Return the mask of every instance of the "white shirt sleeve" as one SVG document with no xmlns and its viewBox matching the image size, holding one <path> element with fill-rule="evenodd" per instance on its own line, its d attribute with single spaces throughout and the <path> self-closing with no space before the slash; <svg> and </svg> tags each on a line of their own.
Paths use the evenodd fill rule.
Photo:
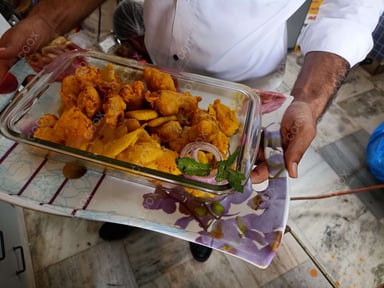
<svg viewBox="0 0 384 288">
<path fill-rule="evenodd" d="M 298 42 L 303 53 L 305 54 L 312 51 L 322 51 L 334 53 L 344 58 L 350 63 L 351 67 L 364 59 L 373 47 L 372 33 L 377 25 L 378 21 L 384 10 L 384 0 L 324 0 L 315 21 L 306 26 L 300 36 Z"/>
</svg>

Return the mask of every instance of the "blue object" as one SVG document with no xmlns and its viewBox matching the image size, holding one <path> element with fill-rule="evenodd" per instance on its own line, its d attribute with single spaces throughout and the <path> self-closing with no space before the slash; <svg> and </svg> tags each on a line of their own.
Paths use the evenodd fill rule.
<svg viewBox="0 0 384 288">
<path fill-rule="evenodd" d="M 374 177 L 380 181 L 384 182 L 384 122 L 376 128 L 371 135 L 368 142 L 366 149 L 366 156 L 369 170 Z"/>
</svg>

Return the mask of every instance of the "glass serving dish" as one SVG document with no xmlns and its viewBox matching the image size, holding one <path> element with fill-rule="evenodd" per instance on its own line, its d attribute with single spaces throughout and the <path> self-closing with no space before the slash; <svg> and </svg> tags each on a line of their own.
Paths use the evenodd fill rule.
<svg viewBox="0 0 384 288">
<path fill-rule="evenodd" d="M 33 137 L 39 118 L 43 115 L 48 113 L 58 115 L 61 107 L 61 98 L 59 93 L 63 77 L 73 73 L 78 65 L 86 64 L 102 68 L 109 64 L 113 65 L 114 71 L 126 81 L 143 80 L 143 69 L 148 66 L 156 68 L 171 75 L 179 92 L 189 92 L 194 95 L 203 97 L 198 107 L 205 110 L 216 98 L 235 111 L 240 123 L 240 127 L 235 135 L 231 136 L 229 148 L 230 154 L 239 149 L 234 169 L 244 174 L 245 178 L 244 183 L 248 179 L 256 158 L 259 147 L 261 131 L 261 103 L 257 91 L 240 84 L 211 78 L 203 76 L 156 66 L 94 51 L 72 51 L 61 56 L 47 66 L 39 73 L 18 93 L 3 113 L 1 117 L 1 133 L 7 138 L 26 145 L 30 151 L 56 160 L 81 166 L 148 186 L 157 187 L 170 191 L 186 187 L 204 192 L 207 197 L 201 196 L 202 200 L 213 200 L 220 199 L 226 195 L 236 192 L 233 187 L 226 183 L 211 184 L 196 180 L 136 165 L 104 156 L 39 139 Z"/>
</svg>

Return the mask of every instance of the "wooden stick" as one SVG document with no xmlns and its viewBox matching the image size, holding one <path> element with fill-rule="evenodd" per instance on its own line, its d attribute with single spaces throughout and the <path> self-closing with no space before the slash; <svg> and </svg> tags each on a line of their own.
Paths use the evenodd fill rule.
<svg viewBox="0 0 384 288">
<path fill-rule="evenodd" d="M 329 194 L 320 195 L 308 196 L 303 196 L 291 197 L 290 199 L 291 201 L 300 200 L 311 200 L 328 198 L 338 196 L 344 195 L 357 193 L 364 192 L 372 190 L 382 189 L 384 188 L 384 184 L 377 184 L 379 185 L 374 185 L 360 188 L 343 191 L 331 193 Z"/>
</svg>

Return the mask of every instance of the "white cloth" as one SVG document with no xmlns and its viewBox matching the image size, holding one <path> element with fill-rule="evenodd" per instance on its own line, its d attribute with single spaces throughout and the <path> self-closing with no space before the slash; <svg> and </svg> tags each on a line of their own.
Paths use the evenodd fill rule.
<svg viewBox="0 0 384 288">
<path fill-rule="evenodd" d="M 305 28 L 298 41 L 303 52 L 306 53 L 312 51 L 324 51 L 334 53 L 343 57 L 353 66 L 364 59 L 373 47 L 372 33 L 377 25 L 378 21 L 384 10 L 384 0 L 325 0 L 322 4 L 316 19 L 312 24 Z"/>
<path fill-rule="evenodd" d="M 280 80 L 284 70 L 285 57 L 287 52 L 286 21 L 304 2 L 303 0 L 162 0 L 144 0 L 145 44 L 153 62 L 157 65 L 169 67 L 232 81 L 242 82 L 254 88 L 263 88 L 276 85 Z M 308 26 L 303 36 L 300 40 L 304 52 L 318 50 L 336 53 L 344 57 L 353 65 L 358 61 L 363 59 L 372 47 L 371 34 L 382 12 L 384 5 L 384 0 L 325 0 L 324 7 L 320 15 L 319 20 Z M 267 86 L 261 83 L 266 79 L 270 82 Z"/>
</svg>

